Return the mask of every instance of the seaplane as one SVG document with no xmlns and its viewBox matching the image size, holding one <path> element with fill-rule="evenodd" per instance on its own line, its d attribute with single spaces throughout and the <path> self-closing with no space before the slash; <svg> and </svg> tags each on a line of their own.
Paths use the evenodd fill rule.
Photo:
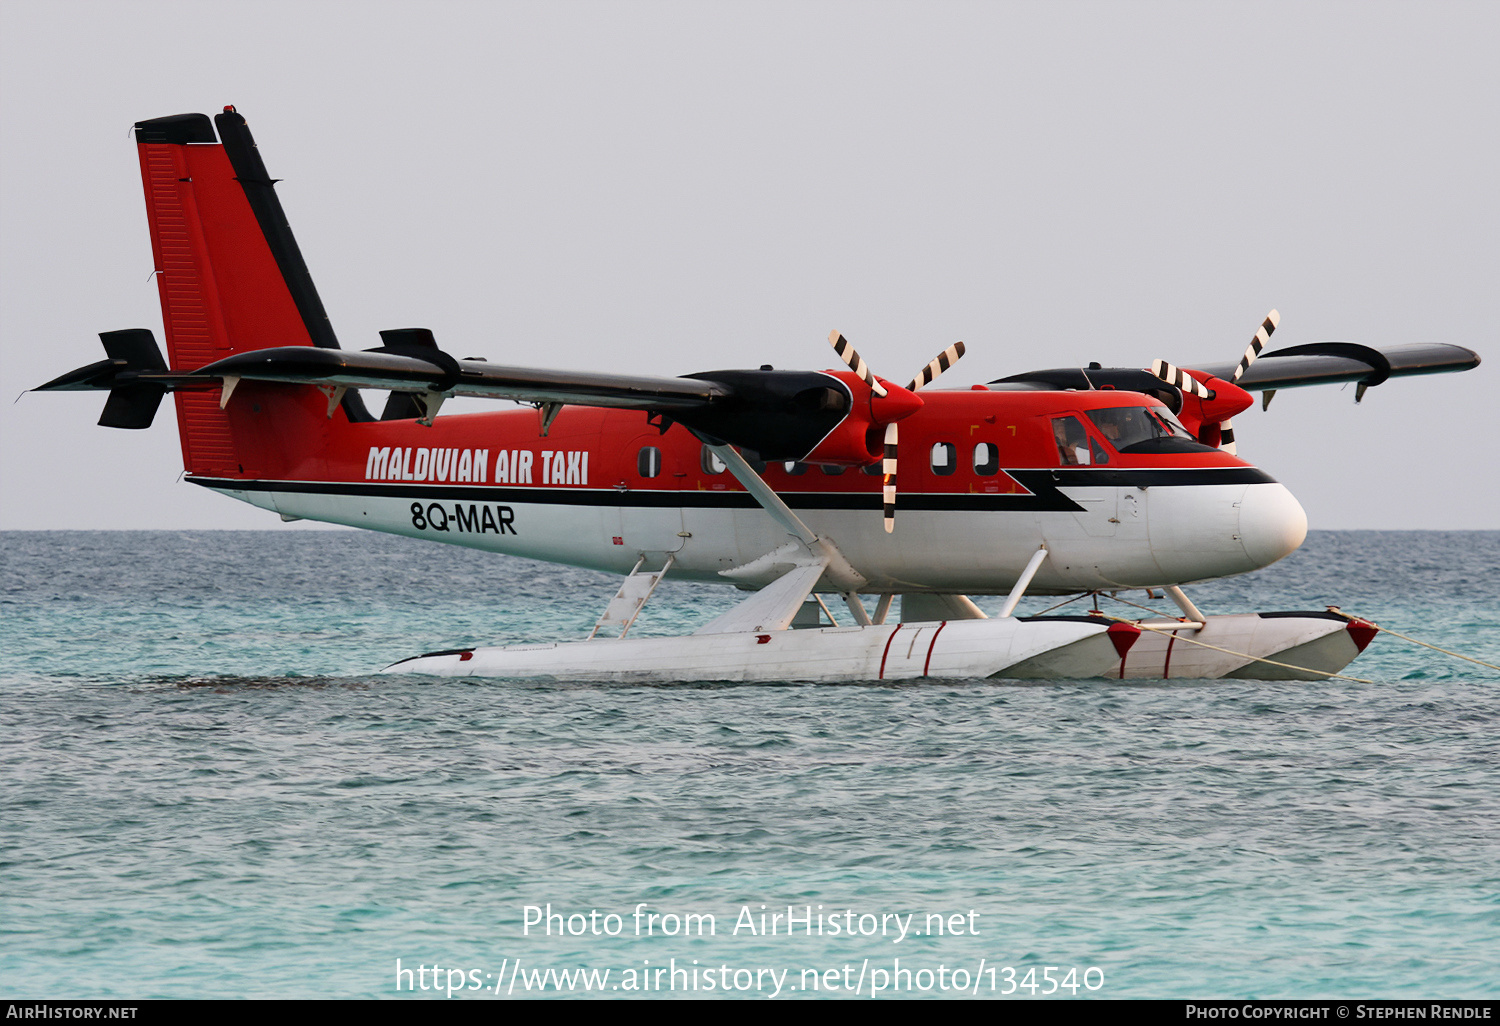
<svg viewBox="0 0 1500 1026">
<path fill-rule="evenodd" d="M 1349 342 L 1316 342 L 1269 350 L 1279 314 L 1266 316 L 1240 360 L 1183 369 L 1158 360 L 1149 368 L 1062 368 L 1020 373 L 962 390 L 930 387 L 965 351 L 954 343 L 902 384 L 875 374 L 847 339 L 833 331 L 834 368 L 814 371 L 756 367 L 658 377 L 509 366 L 450 355 L 427 328 L 386 329 L 375 348 L 341 348 L 245 119 L 232 106 L 215 115 L 185 114 L 135 124 L 167 353 L 148 327 L 101 332 L 106 358 L 40 385 L 38 391 L 107 390 L 101 426 L 147 429 L 168 392 L 174 399 L 186 481 L 279 514 L 616 573 L 624 580 L 587 640 L 442 650 L 394 662 L 393 673 L 615 681 L 869 681 L 935 678 L 1323 678 L 1347 666 L 1373 638 L 1376 627 L 1335 610 L 1204 615 L 1182 587 L 1266 567 L 1296 550 L 1307 533 L 1306 513 L 1284 485 L 1237 456 L 1231 418 L 1284 388 L 1354 381 L 1358 396 L 1393 377 L 1467 370 L 1480 362 L 1473 351 L 1440 343 L 1377 349 Z M 683 637 L 628 636 L 663 577 L 739 587 L 745 599 Z M 1170 599 L 1182 615 L 1130 620 L 1091 609 L 1080 615 L 1015 616 L 1022 595 L 1098 595 L 1135 591 Z M 455 395 L 518 404 L 479 413 L 442 412 Z M 983 613 L 973 596 L 1006 596 L 995 617 Z M 378 417 L 364 403 L 369 390 L 389 393 Z"/>
</svg>

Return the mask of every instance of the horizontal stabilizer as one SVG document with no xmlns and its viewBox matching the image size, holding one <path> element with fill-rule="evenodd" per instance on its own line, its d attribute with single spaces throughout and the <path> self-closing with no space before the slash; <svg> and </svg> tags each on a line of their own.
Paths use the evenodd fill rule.
<svg viewBox="0 0 1500 1026">
<path fill-rule="evenodd" d="M 38 387 L 35 391 L 86 390 L 109 390 L 110 394 L 99 422 L 101 426 L 131 429 L 142 429 L 150 427 L 163 396 L 170 386 L 158 379 L 169 376 L 163 356 L 150 329 L 125 329 L 99 334 L 108 358 L 78 369 Z"/>
<path fill-rule="evenodd" d="M 108 358 L 60 376 L 38 387 L 33 391 L 90 390 L 112 389 L 124 384 L 141 383 L 141 375 L 166 371 L 166 363 L 151 330 L 140 328 L 103 332 L 99 336 Z M 151 384 L 159 384 L 152 377 Z"/>
</svg>

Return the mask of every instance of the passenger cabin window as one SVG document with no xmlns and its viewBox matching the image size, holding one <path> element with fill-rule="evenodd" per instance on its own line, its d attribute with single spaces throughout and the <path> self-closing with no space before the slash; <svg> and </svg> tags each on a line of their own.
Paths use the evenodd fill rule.
<svg viewBox="0 0 1500 1026">
<path fill-rule="evenodd" d="M 957 468 L 956 455 L 956 448 L 954 444 L 940 441 L 932 446 L 930 460 L 931 469 L 934 474 L 940 476 L 948 476 L 954 474 Z"/>
<path fill-rule="evenodd" d="M 1070 416 L 1052 418 L 1052 428 L 1060 465 L 1065 466 L 1089 465 L 1093 461 L 1087 433 L 1078 418 Z"/>
<path fill-rule="evenodd" d="M 788 461 L 781 464 L 788 475 L 799 476 L 806 473 L 807 469 L 807 464 L 799 462 Z"/>
<path fill-rule="evenodd" d="M 862 468 L 862 472 L 867 475 L 874 476 L 882 475 L 883 469 L 883 461 L 867 465 Z"/>
<path fill-rule="evenodd" d="M 640 449 L 637 463 L 639 476 L 643 478 L 654 478 L 660 475 L 662 464 L 661 451 L 657 447 L 647 446 Z"/>
<path fill-rule="evenodd" d="M 844 466 L 828 465 L 824 464 L 820 468 L 823 474 L 830 476 L 839 476 L 843 474 L 846 468 Z"/>
<path fill-rule="evenodd" d="M 975 474 L 982 477 L 996 476 L 999 469 L 999 461 L 998 446 L 993 443 L 983 442 L 976 444 L 973 451 L 973 465 Z"/>
<path fill-rule="evenodd" d="M 720 458 L 705 444 L 701 450 L 700 465 L 705 474 L 715 475 L 723 473 L 727 468 Z"/>
</svg>

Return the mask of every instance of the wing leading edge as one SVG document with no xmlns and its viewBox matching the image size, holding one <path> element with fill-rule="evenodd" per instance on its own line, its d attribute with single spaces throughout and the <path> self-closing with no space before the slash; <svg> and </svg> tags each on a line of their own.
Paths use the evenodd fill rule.
<svg viewBox="0 0 1500 1026">
<path fill-rule="evenodd" d="M 1236 382 L 1241 388 L 1252 391 L 1352 382 L 1373 386 L 1395 377 L 1467 371 L 1479 365 L 1481 358 L 1473 351 L 1456 345 L 1436 343 L 1402 345 L 1380 349 L 1349 342 L 1314 342 L 1264 353 Z M 1228 380 L 1236 367 L 1234 363 L 1194 366 L 1197 370 Z"/>
<path fill-rule="evenodd" d="M 478 360 L 437 360 L 388 352 L 358 352 L 290 346 L 236 354 L 202 367 L 191 376 L 209 383 L 226 378 L 337 387 L 444 392 L 452 395 L 514 400 L 520 402 L 573 404 L 647 410 L 699 409 L 729 396 L 731 390 L 714 381 L 688 378 L 643 376 L 501 366 Z"/>
<path fill-rule="evenodd" d="M 458 360 L 429 343 L 388 345 L 376 350 L 356 351 L 295 345 L 240 352 L 189 371 L 168 370 L 148 328 L 101 334 L 110 358 L 73 371 L 41 385 L 36 391 L 110 390 L 112 402 L 100 424 L 117 427 L 147 428 L 165 392 L 221 389 L 221 406 L 241 381 L 314 386 L 333 390 L 336 397 L 351 389 L 372 388 L 413 395 L 426 407 L 428 424 L 441 402 L 456 395 L 532 403 L 552 411 L 566 404 L 637 410 L 662 417 L 661 428 L 678 421 L 705 440 L 749 447 L 766 460 L 799 459 L 808 454 L 857 409 L 850 386 L 831 373 L 768 369 L 710 371 L 678 378 L 503 366 L 480 360 Z M 404 329 L 389 336 L 427 335 L 424 329 Z"/>
</svg>

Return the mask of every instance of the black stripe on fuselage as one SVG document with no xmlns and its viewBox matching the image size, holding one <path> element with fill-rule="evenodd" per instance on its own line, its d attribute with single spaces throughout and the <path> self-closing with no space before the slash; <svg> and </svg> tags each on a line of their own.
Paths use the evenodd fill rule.
<svg viewBox="0 0 1500 1026">
<path fill-rule="evenodd" d="M 1004 471 L 1024 486 L 1035 491 L 1045 480 L 1061 487 L 1135 487 L 1139 488 L 1208 485 L 1275 483 L 1275 479 L 1258 468 L 1245 466 L 1235 467 L 1119 469 L 1088 467 L 1073 467 L 1050 470 L 1010 470 Z"/>
<path fill-rule="evenodd" d="M 408 482 L 331 482 L 248 480 L 189 477 L 190 482 L 216 490 L 295 493 L 528 504 L 654 508 L 756 508 L 759 504 L 747 492 L 724 490 L 589 489 L 574 487 L 519 487 L 504 485 L 482 486 Z M 1080 512 L 1084 509 L 1060 491 L 1061 487 L 1161 487 L 1269 483 L 1275 479 L 1252 467 L 1174 469 L 1170 470 L 1115 470 L 1084 468 L 1006 471 L 1031 494 L 973 493 L 901 493 L 897 500 L 898 508 L 909 510 L 951 511 Z M 793 509 L 881 510 L 882 494 L 878 492 L 779 492 L 782 499 Z"/>
</svg>

